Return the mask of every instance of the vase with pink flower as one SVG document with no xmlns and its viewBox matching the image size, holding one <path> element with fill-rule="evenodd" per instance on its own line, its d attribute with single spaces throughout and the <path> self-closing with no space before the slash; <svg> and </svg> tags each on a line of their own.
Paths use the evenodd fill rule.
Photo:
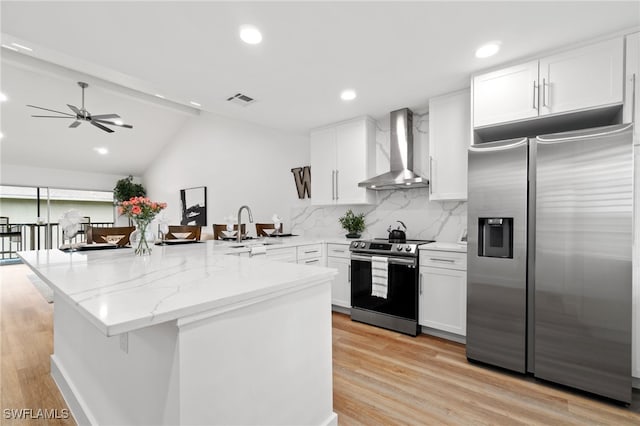
<svg viewBox="0 0 640 426">
<path fill-rule="evenodd" d="M 128 217 L 135 223 L 136 229 L 130 236 L 130 241 L 136 255 L 142 256 L 151 254 L 154 240 L 154 236 L 152 230 L 148 227 L 159 212 L 166 208 L 167 204 L 153 201 L 146 197 L 133 197 L 126 201 L 119 202 L 119 213 Z"/>
</svg>

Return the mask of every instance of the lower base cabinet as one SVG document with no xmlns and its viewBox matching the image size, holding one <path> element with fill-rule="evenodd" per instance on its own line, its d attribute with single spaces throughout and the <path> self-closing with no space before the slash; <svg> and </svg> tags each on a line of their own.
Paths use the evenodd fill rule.
<svg viewBox="0 0 640 426">
<path fill-rule="evenodd" d="M 351 308 L 351 294 L 350 271 L 350 255 L 348 243 L 342 244 L 329 243 L 327 246 L 327 267 L 338 269 L 338 274 L 334 279 L 332 286 L 332 304 L 338 306 L 346 308 Z"/>
<path fill-rule="evenodd" d="M 454 258 L 467 256 L 463 253 L 440 252 L 423 250 L 420 255 L 426 254 L 433 261 L 422 262 L 420 268 L 419 307 L 419 325 L 466 337 L 466 304 L 467 294 L 466 290 L 467 284 L 466 267 L 457 264 Z M 437 264 L 438 260 L 450 267 L 441 267 Z"/>
</svg>

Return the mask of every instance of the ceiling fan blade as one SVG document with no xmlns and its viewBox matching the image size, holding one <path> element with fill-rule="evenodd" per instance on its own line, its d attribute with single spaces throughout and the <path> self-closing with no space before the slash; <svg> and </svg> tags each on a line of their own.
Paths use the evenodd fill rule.
<svg viewBox="0 0 640 426">
<path fill-rule="evenodd" d="M 75 121 L 69 125 L 69 128 L 74 128 L 78 127 L 81 123 L 81 121 Z"/>
<path fill-rule="evenodd" d="M 113 125 L 121 127 L 128 128 L 132 129 L 133 127 L 132 125 L 126 124 L 118 124 L 111 121 L 99 119 L 95 119 L 95 116 L 92 116 L 92 121 L 96 121 L 97 122 L 106 124 L 111 125 Z"/>
<path fill-rule="evenodd" d="M 113 130 L 108 128 L 100 124 L 95 121 L 91 120 L 93 121 L 90 121 L 91 124 L 109 133 L 111 133 L 115 131 Z"/>
<path fill-rule="evenodd" d="M 74 119 L 77 117 L 71 116 L 55 116 L 37 115 L 32 115 L 32 117 L 45 118 L 59 118 L 70 119 Z"/>
<path fill-rule="evenodd" d="M 71 117 L 75 117 L 75 115 L 64 112 L 59 111 L 41 107 L 32 105 L 26 105 L 29 107 L 40 109 L 44 110 L 61 114 L 66 115 Z"/>
<path fill-rule="evenodd" d="M 94 119 L 98 119 L 100 120 L 109 119 L 119 118 L 121 117 L 117 114 L 103 114 L 99 115 L 94 115 L 90 116 Z"/>
<path fill-rule="evenodd" d="M 80 110 L 76 107 L 72 105 L 68 104 L 67 105 L 72 111 L 76 113 L 76 115 L 82 115 Z"/>
</svg>

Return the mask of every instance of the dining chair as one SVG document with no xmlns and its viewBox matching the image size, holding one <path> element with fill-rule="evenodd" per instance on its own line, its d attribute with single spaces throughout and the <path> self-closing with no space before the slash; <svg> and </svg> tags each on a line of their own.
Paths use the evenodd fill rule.
<svg viewBox="0 0 640 426">
<path fill-rule="evenodd" d="M 80 229 L 78 232 L 79 235 L 85 235 L 86 238 L 86 236 L 88 229 L 91 225 L 91 218 L 88 216 L 84 216 L 81 220 L 80 225 Z"/>
<path fill-rule="evenodd" d="M 97 227 L 89 226 L 87 232 L 87 243 L 114 243 L 120 246 L 125 246 L 130 244 L 130 235 L 135 230 L 135 226 L 123 227 Z"/>
<path fill-rule="evenodd" d="M 165 236 L 165 239 L 192 239 L 200 242 L 201 232 L 201 226 L 197 225 L 168 225 L 168 231 Z"/>
<path fill-rule="evenodd" d="M 224 232 L 227 228 L 226 224 L 214 224 L 213 227 L 214 239 L 218 240 L 223 238 L 222 230 Z M 241 234 L 246 234 L 246 226 L 245 224 L 241 224 Z M 233 229 L 237 231 L 237 224 L 234 224 L 234 228 Z"/>
<path fill-rule="evenodd" d="M 256 234 L 258 237 L 265 236 L 269 236 L 269 234 L 265 232 L 264 233 L 264 229 L 276 229 L 274 223 L 257 223 L 255 224 L 256 230 Z M 283 225 L 281 222 L 278 229 L 274 232 L 277 232 L 282 233 Z"/>
<path fill-rule="evenodd" d="M 1 252 L 3 260 L 8 252 L 10 258 L 12 253 L 22 250 L 22 246 L 23 244 L 21 228 L 19 225 L 10 225 L 9 217 L 2 216 L 0 219 L 0 237 L 2 241 L 1 245 L 3 250 Z M 5 239 L 8 238 L 9 246 L 8 250 L 5 249 Z M 17 250 L 12 250 L 12 243 L 17 243 Z"/>
</svg>

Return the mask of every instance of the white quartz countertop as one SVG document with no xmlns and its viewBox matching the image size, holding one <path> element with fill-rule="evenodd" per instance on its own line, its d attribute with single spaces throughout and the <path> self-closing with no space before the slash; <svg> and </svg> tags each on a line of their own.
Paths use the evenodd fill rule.
<svg viewBox="0 0 640 426">
<path fill-rule="evenodd" d="M 329 268 L 272 261 L 267 259 L 225 255 L 251 248 L 232 248 L 233 242 L 208 241 L 193 244 L 154 246 L 151 256 L 137 257 L 130 248 L 66 253 L 56 249 L 35 251 L 19 252 L 19 256 L 35 273 L 55 290 L 57 297 L 63 297 L 78 306 L 80 312 L 108 336 L 122 333 L 160 323 L 231 306 L 273 294 L 289 291 L 300 286 L 317 284 L 332 279 L 337 271 Z M 299 239 L 294 237 L 267 247 L 285 247 L 309 244 L 323 241 Z"/>
</svg>

